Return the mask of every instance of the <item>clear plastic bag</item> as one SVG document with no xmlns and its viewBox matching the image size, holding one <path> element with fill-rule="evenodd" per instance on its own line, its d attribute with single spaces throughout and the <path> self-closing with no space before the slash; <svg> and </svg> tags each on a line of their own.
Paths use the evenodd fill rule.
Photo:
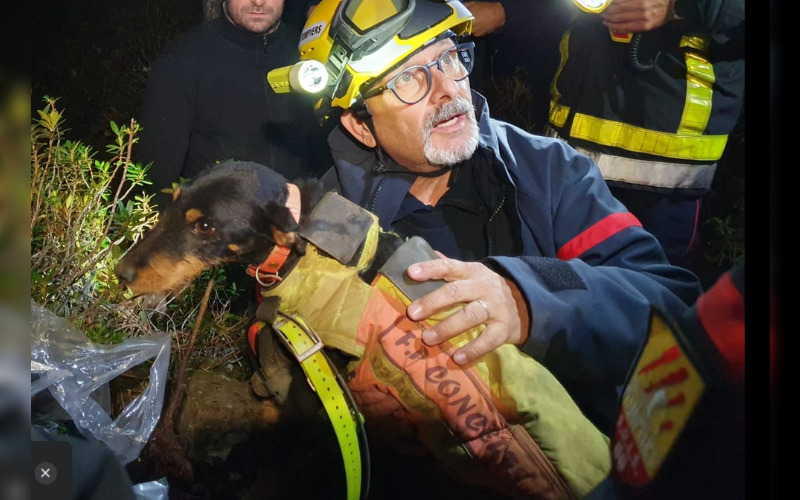
<svg viewBox="0 0 800 500">
<path fill-rule="evenodd" d="M 136 500 L 168 500 L 169 487 L 166 478 L 162 478 L 157 480 L 144 483 L 135 484 L 133 487 L 134 493 Z"/>
<path fill-rule="evenodd" d="M 169 367 L 170 336 L 166 334 L 129 338 L 119 344 L 105 346 L 93 344 L 88 338 L 69 323 L 32 301 L 31 306 L 31 374 L 40 376 L 32 383 L 31 396 L 47 387 L 51 394 L 72 419 L 80 432 L 102 441 L 114 452 L 122 463 L 126 464 L 136 459 L 147 442 L 160 417 Z M 150 370 L 149 384 L 145 391 L 135 399 L 114 419 L 91 394 L 122 373 L 152 358 L 156 358 Z"/>
</svg>

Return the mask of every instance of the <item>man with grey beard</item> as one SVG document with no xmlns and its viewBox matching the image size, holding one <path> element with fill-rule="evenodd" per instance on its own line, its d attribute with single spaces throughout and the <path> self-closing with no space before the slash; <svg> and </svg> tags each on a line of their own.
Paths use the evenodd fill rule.
<svg viewBox="0 0 800 500">
<path fill-rule="evenodd" d="M 442 280 L 448 283 L 409 304 L 408 318 L 419 322 L 459 304 L 464 308 L 424 332 L 421 339 L 429 345 L 440 344 L 477 325 L 485 325 L 483 333 L 470 343 L 452 347 L 452 360 L 459 365 L 468 364 L 504 343 L 514 344 L 544 364 L 564 385 L 586 416 L 605 433 L 612 432 L 617 406 L 617 388 L 621 386 L 643 338 L 652 304 L 678 315 L 696 300 L 701 288 L 694 274 L 668 264 L 658 243 L 609 192 L 595 163 L 561 141 L 530 134 L 514 126 L 490 118 L 485 98 L 470 89 L 468 77 L 474 58 L 471 42 L 462 42 L 450 30 L 443 31 L 379 76 L 359 85 L 341 101 L 339 123 L 328 138 L 335 164 L 322 178 L 324 185 L 376 214 L 383 228 L 407 237 L 421 236 L 444 258 L 411 265 L 406 274 L 415 281 Z M 374 420 L 400 410 L 394 397 L 377 392 L 354 394 L 364 412 Z"/>
</svg>

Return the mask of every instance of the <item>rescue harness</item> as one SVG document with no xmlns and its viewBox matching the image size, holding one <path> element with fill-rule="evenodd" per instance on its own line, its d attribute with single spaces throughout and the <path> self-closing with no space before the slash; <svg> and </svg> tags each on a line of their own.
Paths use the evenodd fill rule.
<svg viewBox="0 0 800 500">
<path fill-rule="evenodd" d="M 349 500 L 366 495 L 368 452 L 363 422 L 348 391 L 380 391 L 395 397 L 404 409 L 404 416 L 428 450 L 464 481 L 490 487 L 514 498 L 572 498 L 584 496 L 610 472 L 609 439 L 593 426 L 549 371 L 515 346 L 505 345 L 464 367 L 452 363 L 451 353 L 480 334 L 483 324 L 436 347 L 422 343 L 422 332 L 461 308 L 456 307 L 421 322 L 412 322 L 405 313 L 410 302 L 440 287 L 444 281 L 414 282 L 404 273 L 410 264 L 437 258 L 430 246 L 418 236 L 407 240 L 380 269 L 370 285 L 358 274 L 369 267 L 376 253 L 380 228 L 377 217 L 335 193 L 327 193 L 310 213 L 298 235 L 307 241 L 306 252 L 288 273 L 275 264 L 288 249 L 274 251 L 262 265 L 249 269 L 262 282 L 261 297 L 280 297 L 279 313 L 272 329 L 289 346 L 324 404 L 332 422 L 346 421 L 336 430 L 346 470 Z M 322 346 L 333 347 L 354 357 L 341 376 L 324 355 Z M 336 414 L 329 409 L 323 397 L 330 388 L 344 404 Z M 322 366 L 328 385 L 321 390 L 309 367 L 316 363 Z M 258 354 L 258 335 L 265 323 L 256 323 L 249 331 L 250 348 Z"/>
</svg>

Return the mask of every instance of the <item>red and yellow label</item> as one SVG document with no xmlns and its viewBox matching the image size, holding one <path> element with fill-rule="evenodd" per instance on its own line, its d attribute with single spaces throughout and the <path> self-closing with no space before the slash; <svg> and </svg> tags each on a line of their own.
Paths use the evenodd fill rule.
<svg viewBox="0 0 800 500">
<path fill-rule="evenodd" d="M 610 35 L 612 40 L 616 42 L 626 43 L 630 43 L 633 37 L 633 33 L 629 32 L 625 32 L 615 31 L 609 29 Z"/>
<path fill-rule="evenodd" d="M 654 314 L 651 320 L 649 337 L 623 395 L 622 407 L 616 423 L 613 444 L 614 470 L 619 479 L 632 486 L 642 486 L 654 478 L 687 423 L 705 388 L 705 384 L 697 370 L 679 344 L 670 326 L 659 315 Z"/>
</svg>

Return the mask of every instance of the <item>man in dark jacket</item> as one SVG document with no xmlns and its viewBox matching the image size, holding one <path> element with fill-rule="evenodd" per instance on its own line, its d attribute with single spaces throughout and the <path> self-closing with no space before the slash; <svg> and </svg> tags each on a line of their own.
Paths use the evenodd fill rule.
<svg viewBox="0 0 800 500">
<path fill-rule="evenodd" d="M 620 403 L 620 409 L 611 443 L 613 462 L 613 472 L 585 498 L 593 500 L 670 499 L 745 498 L 745 268 L 743 260 L 721 276 L 682 317 L 671 318 L 654 309 L 647 338 L 629 375 Z"/>
<path fill-rule="evenodd" d="M 152 164 L 149 175 L 154 193 L 170 187 L 181 178 L 192 178 L 203 169 L 226 159 L 257 161 L 269 166 L 290 179 L 321 174 L 331 163 L 322 132 L 316 123 L 306 96 L 277 96 L 267 87 L 266 74 L 272 69 L 290 63 L 294 57 L 299 34 L 290 27 L 280 23 L 284 0 L 227 0 L 221 4 L 222 15 L 185 33 L 160 55 L 153 65 L 148 82 L 140 121 L 142 128 L 137 160 Z M 156 199 L 160 209 L 170 200 L 167 195 L 159 194 Z"/>
<path fill-rule="evenodd" d="M 673 263 L 685 262 L 695 244 L 702 199 L 711 188 L 718 162 L 725 151 L 729 136 L 737 124 L 744 101 L 744 0 L 614 0 L 599 14 L 575 11 L 575 16 L 561 40 L 561 61 L 552 84 L 548 135 L 560 137 L 595 160 L 612 191 L 659 241 Z"/>
<path fill-rule="evenodd" d="M 461 3 L 417 1 L 412 12 L 384 13 L 382 28 L 399 18 L 399 29 L 374 35 L 371 50 L 354 51 L 345 77 L 332 84 L 333 92 L 324 94 L 317 107 L 319 116 L 328 116 L 341 107 L 340 124 L 328 138 L 336 166 L 323 177 L 324 184 L 378 215 L 381 225 L 405 236 L 420 235 L 447 258 L 411 265 L 407 274 L 416 281 L 443 279 L 449 283 L 409 306 L 408 317 L 417 321 L 461 303 L 465 307 L 423 334 L 424 342 L 437 345 L 480 323 L 486 326 L 479 338 L 454 352 L 453 361 L 466 364 L 505 342 L 515 344 L 545 365 L 564 384 L 586 415 L 606 433 L 613 429 L 618 391 L 645 335 L 652 304 L 679 316 L 700 294 L 699 282 L 691 272 L 669 265 L 658 242 L 609 192 L 596 164 L 561 141 L 534 136 L 508 124 L 491 119 L 482 96 L 471 92 L 467 77 L 474 61 L 471 44 L 456 44 L 455 36 L 469 33 L 472 16 Z M 322 1 L 308 19 L 300 52 L 309 58 L 327 64 L 329 55 L 347 53 L 350 47 L 338 48 L 337 23 L 351 20 L 332 20 L 338 1 Z M 358 2 L 352 2 L 347 11 L 360 20 Z"/>
</svg>

